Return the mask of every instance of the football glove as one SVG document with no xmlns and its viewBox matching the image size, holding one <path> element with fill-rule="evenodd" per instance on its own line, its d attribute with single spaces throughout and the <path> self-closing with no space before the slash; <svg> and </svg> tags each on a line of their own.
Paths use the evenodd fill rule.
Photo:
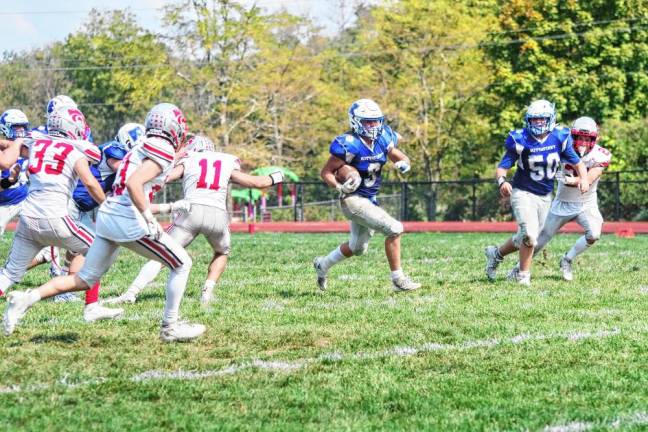
<svg viewBox="0 0 648 432">
<path fill-rule="evenodd" d="M 411 167 L 408 161 L 402 160 L 395 162 L 395 167 L 403 174 L 408 172 L 409 170 L 410 172 Z"/>
<path fill-rule="evenodd" d="M 342 184 L 338 184 L 336 187 L 337 190 L 344 194 L 348 194 L 352 193 L 356 191 L 360 185 L 362 180 L 360 176 L 355 175 L 346 180 L 346 182 Z"/>
<path fill-rule="evenodd" d="M 155 218 L 152 213 L 150 209 L 146 209 L 142 214 L 147 223 L 148 237 L 155 240 L 159 240 L 164 232 L 163 228 L 161 226 Z"/>
</svg>

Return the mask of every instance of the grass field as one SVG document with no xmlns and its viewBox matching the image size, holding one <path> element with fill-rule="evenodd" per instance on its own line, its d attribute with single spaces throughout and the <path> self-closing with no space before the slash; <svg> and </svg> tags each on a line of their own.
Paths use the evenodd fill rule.
<svg viewBox="0 0 648 432">
<path fill-rule="evenodd" d="M 0 431 L 124 430 L 541 430 L 568 431 L 648 428 L 648 235 L 627 240 L 605 235 L 599 245 L 582 255 L 575 266 L 576 280 L 571 283 L 560 281 L 557 265 L 560 256 L 577 237 L 561 235 L 550 245 L 548 256 L 535 263 L 531 288 L 504 281 L 503 276 L 515 259 L 506 259 L 498 283 L 485 282 L 483 247 L 506 239 L 505 235 L 465 234 L 409 234 L 403 238 L 404 268 L 425 286 L 413 293 L 392 293 L 381 238 L 373 239 L 368 254 L 345 262 L 332 269 L 327 293 L 315 290 L 312 257 L 327 252 L 347 237 L 343 235 L 258 234 L 233 236 L 233 258 L 217 290 L 217 303 L 203 310 L 197 301 L 210 254 L 206 242 L 200 239 L 189 248 L 195 262 L 182 309 L 183 317 L 208 325 L 205 337 L 189 344 L 162 344 L 157 337 L 164 298 L 162 275 L 118 321 L 83 324 L 81 304 L 37 303 L 11 338 L 0 338 Z M 144 260 L 124 251 L 105 279 L 102 298 L 122 292 L 134 277 Z M 45 266 L 28 273 L 20 289 L 40 284 L 48 278 Z M 11 242 L 9 235 L 2 240 L 3 258 Z"/>
</svg>

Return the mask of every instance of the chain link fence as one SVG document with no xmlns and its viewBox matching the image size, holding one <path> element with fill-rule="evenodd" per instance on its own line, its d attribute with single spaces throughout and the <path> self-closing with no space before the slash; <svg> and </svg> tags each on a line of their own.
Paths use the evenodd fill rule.
<svg viewBox="0 0 648 432">
<path fill-rule="evenodd" d="M 379 203 L 386 211 L 402 220 L 411 221 L 503 221 L 512 219 L 509 201 L 501 198 L 494 180 L 475 177 L 470 179 L 431 182 L 421 181 L 383 183 L 378 198 Z M 288 183 L 268 189 L 263 197 L 256 200 L 252 204 L 230 200 L 229 207 L 233 219 L 247 221 L 328 221 L 345 220 L 338 203 L 338 193 L 320 181 L 304 181 L 293 183 Z M 648 170 L 604 172 L 598 186 L 599 206 L 605 220 L 648 220 Z M 183 198 L 181 184 L 174 181 L 155 197 L 157 202 L 167 202 Z"/>
</svg>

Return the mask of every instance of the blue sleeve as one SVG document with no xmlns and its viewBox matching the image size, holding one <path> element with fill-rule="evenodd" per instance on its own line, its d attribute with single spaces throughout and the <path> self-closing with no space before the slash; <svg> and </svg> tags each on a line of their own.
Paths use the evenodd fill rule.
<svg viewBox="0 0 648 432">
<path fill-rule="evenodd" d="M 392 148 L 396 148 L 398 144 L 398 134 L 389 127 L 390 126 L 384 125 L 383 135 L 386 141 L 386 149 L 388 153 Z"/>
<path fill-rule="evenodd" d="M 346 152 L 347 154 L 346 148 L 343 143 L 345 137 L 336 137 L 332 142 L 329 150 L 331 155 L 336 156 L 346 162 Z"/>
<path fill-rule="evenodd" d="M 498 165 L 498 168 L 510 169 L 516 163 L 518 158 L 518 154 L 516 150 L 516 145 L 513 139 L 509 133 L 506 140 L 505 145 L 506 151 Z"/>
<path fill-rule="evenodd" d="M 574 165 L 579 163 L 580 159 L 578 155 L 575 151 L 573 147 L 573 141 L 571 137 L 572 136 L 568 136 L 566 144 L 565 150 L 560 153 L 561 161 Z"/>
<path fill-rule="evenodd" d="M 109 145 L 104 148 L 103 151 L 106 158 L 111 158 L 119 160 L 122 160 L 125 156 L 127 154 L 126 150 L 122 147 L 115 145 Z"/>
</svg>

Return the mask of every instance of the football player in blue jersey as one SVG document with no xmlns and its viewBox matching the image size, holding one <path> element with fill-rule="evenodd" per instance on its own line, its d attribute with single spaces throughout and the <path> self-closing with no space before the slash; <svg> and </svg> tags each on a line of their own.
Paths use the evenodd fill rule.
<svg viewBox="0 0 648 432">
<path fill-rule="evenodd" d="M 554 178 L 561 162 L 573 165 L 579 174 L 578 189 L 584 194 L 589 188 L 585 166 L 573 149 L 573 144 L 569 129 L 561 126 L 556 126 L 556 115 L 554 105 L 546 100 L 536 100 L 530 104 L 525 115 L 525 128 L 509 132 L 505 145 L 506 151 L 496 170 L 496 177 L 501 197 L 510 198 L 512 210 L 518 225 L 517 233 L 500 246 L 490 246 L 485 249 L 487 278 L 492 281 L 496 276 L 496 270 L 504 256 L 519 250 L 520 269 L 516 276 L 518 283 L 530 286 L 530 271 L 533 252 L 551 204 L 551 194 L 554 188 Z M 512 182 L 507 181 L 506 174 L 513 165 L 518 165 Z"/>
<path fill-rule="evenodd" d="M 327 285 L 327 273 L 332 266 L 351 256 L 364 254 L 375 231 L 385 234 L 385 251 L 391 272 L 392 286 L 395 291 L 412 291 L 422 286 L 404 274 L 401 265 L 400 237 L 403 232 L 403 224 L 385 212 L 378 204 L 376 199 L 381 183 L 381 171 L 384 164 L 390 159 L 403 174 L 410 170 L 410 159 L 397 148 L 398 134 L 385 124 L 384 116 L 380 108 L 373 100 L 361 99 L 354 102 L 348 110 L 348 117 L 351 130 L 335 138 L 330 145 L 330 157 L 321 171 L 321 177 L 329 186 L 341 192 L 340 201 L 343 213 L 350 220 L 351 234 L 349 241 L 342 244 L 325 256 L 315 258 L 314 263 L 319 288 L 325 290 Z M 350 165 L 359 172 L 360 177 L 352 177 L 340 185 L 336 179 L 336 172 L 345 165 Z"/>
</svg>

